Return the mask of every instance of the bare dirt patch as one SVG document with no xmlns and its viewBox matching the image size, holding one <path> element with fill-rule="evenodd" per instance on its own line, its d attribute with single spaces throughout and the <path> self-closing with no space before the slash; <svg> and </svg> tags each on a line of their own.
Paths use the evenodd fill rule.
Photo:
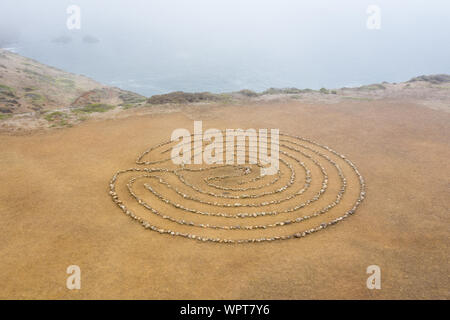
<svg viewBox="0 0 450 320">
<path fill-rule="evenodd" d="M 449 212 L 450 141 L 449 114 L 406 102 L 372 101 L 351 101 L 329 104 L 307 104 L 295 101 L 282 101 L 233 106 L 194 106 L 190 108 L 172 108 L 171 113 L 146 115 L 135 109 L 128 117 L 84 122 L 74 127 L 16 136 L 1 135 L 0 144 L 0 178 L 5 186 L 0 193 L 0 298 L 64 298 L 87 299 L 99 298 L 238 299 L 360 298 L 364 299 L 449 298 L 448 264 Z M 278 128 L 285 132 L 306 137 L 330 146 L 349 157 L 358 167 L 367 182 L 367 197 L 355 215 L 336 226 L 304 238 L 260 244 L 228 245 L 200 242 L 149 232 L 121 213 L 108 194 L 108 182 L 115 171 L 133 166 L 136 156 L 150 146 L 168 139 L 175 128 L 191 128 L 194 120 L 204 120 L 204 127 L 225 128 Z M 82 290 L 74 292 L 66 289 L 66 267 L 72 264 L 80 265 L 82 272 Z M 373 264 L 380 265 L 382 272 L 382 290 L 371 291 L 366 288 L 366 267 Z"/>
</svg>

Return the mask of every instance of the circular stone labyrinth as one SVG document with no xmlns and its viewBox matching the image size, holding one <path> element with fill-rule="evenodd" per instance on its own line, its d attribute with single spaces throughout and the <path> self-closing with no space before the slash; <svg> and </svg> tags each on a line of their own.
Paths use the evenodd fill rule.
<svg viewBox="0 0 450 320">
<path fill-rule="evenodd" d="M 175 165 L 170 158 L 172 149 L 178 142 L 164 142 L 152 147 L 139 156 L 136 162 L 136 167 L 116 172 L 110 182 L 110 194 L 113 200 L 125 214 L 139 223 L 145 228 L 159 233 L 207 242 L 228 243 L 242 243 L 265 242 L 300 238 L 325 229 L 342 221 L 354 213 L 365 197 L 365 184 L 363 178 L 354 164 L 347 158 L 328 147 L 304 138 L 280 133 L 279 138 L 279 169 L 276 175 L 261 176 L 262 163 L 248 164 L 249 156 L 246 152 L 246 164 Z M 193 157 L 196 150 L 191 149 Z"/>
</svg>

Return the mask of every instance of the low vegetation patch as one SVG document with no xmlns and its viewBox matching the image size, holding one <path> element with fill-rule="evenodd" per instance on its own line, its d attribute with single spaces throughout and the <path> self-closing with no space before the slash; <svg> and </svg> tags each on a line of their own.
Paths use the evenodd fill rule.
<svg viewBox="0 0 450 320">
<path fill-rule="evenodd" d="M 41 106 L 45 103 L 46 99 L 45 97 L 37 93 L 26 93 L 25 96 L 25 98 L 29 99 L 34 106 Z"/>
<path fill-rule="evenodd" d="M 58 111 L 53 111 L 55 112 L 46 113 L 44 117 L 47 121 L 51 123 L 50 127 L 71 127 L 72 125 L 69 121 L 68 117 L 69 118 L 68 114 Z"/>
<path fill-rule="evenodd" d="M 52 113 L 45 114 L 44 118 L 49 122 L 51 122 L 64 119 L 68 117 L 67 116 L 65 113 L 58 111 L 54 111 L 56 112 L 50 112 Z"/>
<path fill-rule="evenodd" d="M 39 88 L 33 87 L 25 87 L 22 89 L 26 92 L 31 92 L 36 90 Z"/>
<path fill-rule="evenodd" d="M 298 94 L 307 93 L 312 91 L 314 90 L 308 89 L 300 89 L 292 87 L 293 88 L 270 88 L 262 92 L 262 95 L 281 94 Z"/>
<path fill-rule="evenodd" d="M 6 96 L 11 97 L 15 97 L 15 95 L 14 91 L 11 87 L 4 85 L 0 84 L 0 94 Z"/>
<path fill-rule="evenodd" d="M 294 87 L 290 88 L 270 88 L 266 90 L 261 93 L 262 95 L 281 94 L 302 94 L 314 92 L 314 90 L 312 89 L 307 88 L 303 89 L 299 89 Z"/>
<path fill-rule="evenodd" d="M 120 93 L 119 98 L 126 104 L 124 105 L 129 105 L 138 104 L 146 101 L 146 98 L 137 94 L 130 92 L 125 92 L 121 94 Z"/>
<path fill-rule="evenodd" d="M 62 78 L 58 79 L 56 79 L 56 85 L 57 85 L 65 89 L 70 89 L 75 88 L 75 82 L 73 80 Z"/>
<path fill-rule="evenodd" d="M 8 86 L 0 84 L 0 112 L 3 113 L 12 113 L 14 108 L 18 106 L 19 102 L 16 100 L 17 98 L 13 89 Z"/>
<path fill-rule="evenodd" d="M 174 92 L 166 94 L 160 95 L 155 95 L 151 97 L 147 100 L 147 103 L 152 105 L 159 104 L 182 104 L 198 102 L 202 102 L 219 101 L 224 99 L 223 95 L 208 93 L 210 92 L 194 93 L 189 93 L 178 91 L 179 92 Z"/>
<path fill-rule="evenodd" d="M 242 90 L 238 92 L 238 93 L 247 97 L 257 97 L 259 94 L 256 92 L 251 90 L 245 89 Z"/>
<path fill-rule="evenodd" d="M 91 103 L 93 104 L 88 104 L 88 105 L 81 108 L 76 109 L 72 110 L 72 112 L 77 113 L 86 113 L 105 112 L 113 109 L 116 107 L 109 104 L 103 103 Z"/>
<path fill-rule="evenodd" d="M 121 105 L 122 109 L 125 110 L 126 110 L 138 107 L 141 104 L 135 103 L 127 103 L 129 104 L 125 104 Z"/>
<path fill-rule="evenodd" d="M 8 119 L 12 117 L 12 114 L 4 114 L 0 113 L 0 120 L 4 120 Z"/>
<path fill-rule="evenodd" d="M 387 88 L 384 85 L 380 84 L 370 84 L 372 85 L 368 85 L 362 86 L 356 89 L 361 90 L 384 90 Z"/>
<path fill-rule="evenodd" d="M 11 106 L 0 106 L 0 113 L 6 114 L 10 114 L 13 113 L 13 110 Z M 1 98 L 0 101 L 1 102 L 2 102 Z"/>
<path fill-rule="evenodd" d="M 53 83 L 54 81 L 55 83 L 55 79 L 45 74 L 43 74 L 26 68 L 21 70 L 22 71 L 27 74 L 28 74 L 28 78 L 33 79 L 39 80 L 40 81 Z"/>
<path fill-rule="evenodd" d="M 49 126 L 52 128 L 57 127 L 72 127 L 73 125 L 71 123 L 64 119 L 62 119 L 54 123 L 51 123 L 53 124 Z"/>
<path fill-rule="evenodd" d="M 84 106 L 86 107 L 79 108 L 72 110 L 72 112 L 77 113 L 82 113 L 80 114 L 86 113 L 84 114 L 95 113 L 101 113 L 106 112 L 115 108 L 115 106 L 107 104 L 99 103 L 93 103 L 95 104 L 91 104 Z"/>
<path fill-rule="evenodd" d="M 413 78 L 407 82 L 425 81 L 434 84 L 439 84 L 443 83 L 450 82 L 450 75 L 444 74 L 439 74 L 435 75 L 424 75 L 417 77 Z"/>
</svg>

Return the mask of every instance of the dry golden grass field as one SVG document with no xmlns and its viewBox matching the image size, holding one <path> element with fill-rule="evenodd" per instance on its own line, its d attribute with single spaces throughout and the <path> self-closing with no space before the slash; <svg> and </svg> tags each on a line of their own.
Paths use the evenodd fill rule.
<svg viewBox="0 0 450 320">
<path fill-rule="evenodd" d="M 293 101 L 273 101 L 223 106 L 200 105 L 183 108 L 175 112 L 140 115 L 111 119 L 92 119 L 74 127 L 34 132 L 21 136 L 2 133 L 0 140 L 0 299 L 285 299 L 450 299 L 449 263 L 450 197 L 450 113 L 400 101 L 383 100 L 309 104 Z M 158 233 L 144 228 L 124 214 L 109 196 L 109 182 L 116 171 L 134 167 L 137 156 L 150 147 L 169 139 L 173 130 L 181 127 L 193 131 L 193 120 L 203 120 L 203 128 L 278 128 L 283 132 L 308 138 L 327 146 L 348 157 L 358 168 L 366 182 L 366 197 L 353 215 L 333 226 L 299 239 L 259 243 L 229 244 L 205 242 Z M 305 222 L 264 230 L 213 230 L 183 226 L 144 212 L 125 190 L 126 184 L 119 180 L 116 190 L 125 203 L 160 227 L 196 231 L 207 236 L 226 235 L 237 238 L 284 234 L 302 230 L 322 222 L 322 217 L 314 217 Z M 197 222 L 227 224 L 230 219 L 219 217 L 203 217 L 162 204 L 136 181 L 136 191 L 163 212 L 178 218 L 187 217 Z M 322 216 L 335 218 L 351 207 L 360 192 L 357 177 L 341 162 L 348 185 L 341 204 Z M 330 165 L 323 163 L 329 175 L 329 187 L 317 203 L 304 208 L 305 212 L 329 202 L 339 189 L 339 177 Z M 366 267 L 377 264 L 381 269 L 381 290 L 369 290 L 366 286 Z M 81 266 L 81 290 L 66 289 L 66 268 L 70 265 Z M 300 197 L 311 198 L 320 187 L 320 169 L 305 158 L 313 177 L 310 190 Z M 243 218 L 246 224 L 280 221 L 271 217 Z M 159 185 L 159 190 L 175 201 L 179 196 Z M 286 209 L 288 202 L 269 206 L 274 210 Z M 306 178 L 299 173 L 293 188 Z M 197 186 L 202 177 L 191 177 Z M 200 210 L 208 205 L 192 203 Z M 222 212 L 236 212 L 235 208 L 227 208 Z M 234 173 L 230 170 L 221 170 L 221 174 Z M 271 195 L 268 200 L 278 199 L 279 195 Z"/>
</svg>

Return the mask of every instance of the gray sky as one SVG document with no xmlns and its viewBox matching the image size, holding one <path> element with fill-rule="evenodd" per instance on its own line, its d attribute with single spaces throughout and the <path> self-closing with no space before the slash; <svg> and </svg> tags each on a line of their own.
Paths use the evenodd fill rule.
<svg viewBox="0 0 450 320">
<path fill-rule="evenodd" d="M 339 86 L 380 81 L 401 81 L 420 74 L 439 73 L 450 73 L 450 40 L 450 0 L 381 0 L 377 1 L 353 0 L 317 0 L 313 1 L 263 0 L 73 0 L 0 0 L 0 45 L 17 47 L 20 53 L 73 72 L 83 73 L 108 83 L 128 81 L 124 86 L 130 89 L 134 80 L 138 91 L 151 93 L 176 89 L 201 89 L 218 91 L 245 86 L 258 89 L 270 86 L 294 85 L 301 87 Z M 70 31 L 66 28 L 67 8 L 71 3 L 81 7 L 81 30 Z M 371 3 L 381 8 L 381 30 L 369 30 L 366 26 L 368 15 L 365 10 Z M 87 36 L 100 41 L 88 43 L 82 39 Z M 67 39 L 66 43 L 54 43 L 58 39 Z M 223 86 L 214 90 L 222 80 Z"/>
</svg>

